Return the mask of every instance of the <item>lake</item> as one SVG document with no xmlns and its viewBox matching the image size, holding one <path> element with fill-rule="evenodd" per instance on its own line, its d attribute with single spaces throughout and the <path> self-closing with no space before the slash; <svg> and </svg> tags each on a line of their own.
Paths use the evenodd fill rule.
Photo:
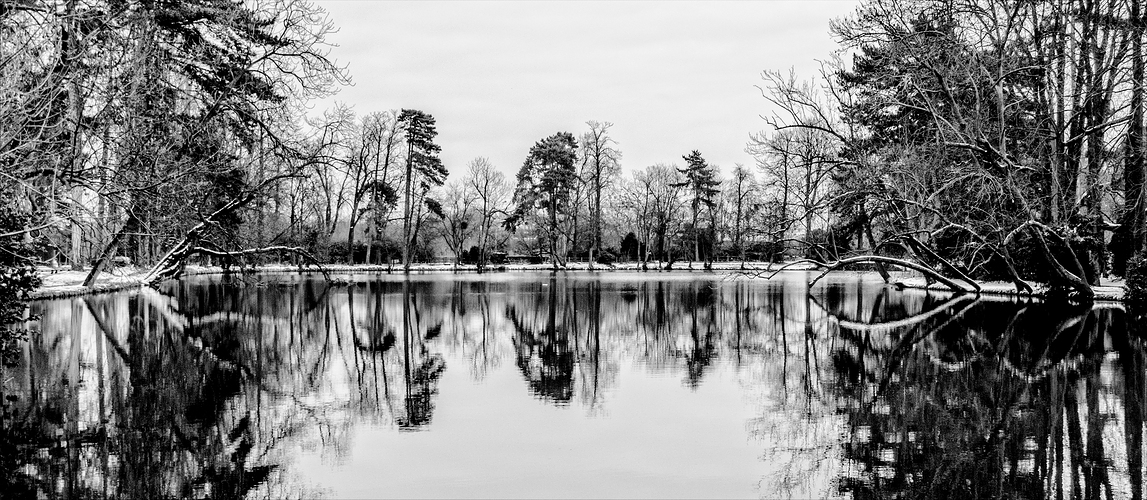
<svg viewBox="0 0 1147 500">
<path fill-rule="evenodd" d="M 3 372 L 3 465 L 10 493 L 62 497 L 180 497 L 363 498 L 393 497 L 920 498 L 1142 498 L 1147 355 L 1142 325 L 1130 324 L 1121 305 L 1045 304 L 895 289 L 855 275 L 841 275 L 808 290 L 805 273 L 792 272 L 770 281 L 703 273 L 524 273 L 393 275 L 342 275 L 332 284 L 320 276 L 194 277 L 162 287 L 32 303 L 32 335 Z"/>
</svg>

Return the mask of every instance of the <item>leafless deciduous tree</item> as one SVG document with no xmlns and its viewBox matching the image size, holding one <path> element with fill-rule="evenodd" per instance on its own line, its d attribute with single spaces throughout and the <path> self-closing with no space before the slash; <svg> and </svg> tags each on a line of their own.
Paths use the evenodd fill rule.
<svg viewBox="0 0 1147 500">
<path fill-rule="evenodd" d="M 756 181 L 751 171 L 739 163 L 733 169 L 731 177 L 726 183 L 724 208 L 730 220 L 726 224 L 731 235 L 732 243 L 732 251 L 738 255 L 743 265 L 746 259 L 746 237 L 750 232 L 750 225 L 759 206 L 757 199 L 759 192 Z"/>
<path fill-rule="evenodd" d="M 631 181 L 627 184 L 624 204 L 632 219 L 636 221 L 638 236 L 644 248 L 642 256 L 643 266 L 647 267 L 651 258 L 662 260 L 671 260 L 669 240 L 680 231 L 685 208 L 682 198 L 683 179 L 675 166 L 662 164 L 658 164 L 634 173 Z"/>
<path fill-rule="evenodd" d="M 455 266 L 460 263 L 462 254 L 466 249 L 465 245 L 467 240 L 477 228 L 475 222 L 479 215 L 476 209 L 479 202 L 477 192 L 471 188 L 466 179 L 459 179 L 446 184 L 443 196 L 445 203 L 442 208 L 443 212 L 442 223 L 442 236 L 449 249 L 454 255 Z"/>
<path fill-rule="evenodd" d="M 588 186 L 590 203 L 591 245 L 589 260 L 591 268 L 601 253 L 603 219 L 602 214 L 602 202 L 603 192 L 612 186 L 620 171 L 621 152 L 616 147 L 617 143 L 609 134 L 609 130 L 614 124 L 607 122 L 588 121 L 590 131 L 584 133 L 581 138 L 582 176 L 583 182 Z"/>
<path fill-rule="evenodd" d="M 480 156 L 469 163 L 465 179 L 469 187 L 477 198 L 477 245 L 479 249 L 479 253 L 477 265 L 481 271 L 489 261 L 493 233 L 498 227 L 497 220 L 508 215 L 509 205 L 512 189 L 503 174 L 495 169 L 488 159 Z"/>
</svg>

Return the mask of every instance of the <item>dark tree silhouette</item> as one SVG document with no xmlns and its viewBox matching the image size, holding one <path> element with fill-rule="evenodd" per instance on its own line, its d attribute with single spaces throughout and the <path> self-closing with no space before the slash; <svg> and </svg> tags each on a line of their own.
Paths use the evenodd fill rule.
<svg viewBox="0 0 1147 500">
<path fill-rule="evenodd" d="M 693 150 L 690 154 L 683 156 L 686 163 L 686 167 L 678 169 L 685 179 L 680 185 L 686 188 L 690 197 L 691 215 L 694 249 L 694 261 L 701 261 L 701 233 L 698 224 L 701 213 L 703 207 L 712 210 L 715 205 L 715 197 L 719 192 L 718 187 L 720 183 L 716 178 L 716 174 L 712 166 L 708 164 L 699 151 Z M 712 217 L 710 216 L 708 244 L 712 244 L 714 232 Z M 711 251 L 707 250 L 705 256 L 705 266 L 708 267 L 711 260 Z"/>
<path fill-rule="evenodd" d="M 437 133 L 433 116 L 418 110 L 403 109 L 398 118 L 399 125 L 405 130 L 407 146 L 407 157 L 404 190 L 405 205 L 403 223 L 403 263 L 405 271 L 409 272 L 414 245 L 417 239 L 422 204 L 414 198 L 422 199 L 432 186 L 439 186 L 443 184 L 448 173 L 438 156 L 441 149 L 434 141 Z M 418 184 L 418 193 L 414 192 L 416 180 Z M 439 205 L 435 204 L 426 205 L 431 209 Z"/>
<path fill-rule="evenodd" d="M 548 252 L 555 269 L 564 262 L 564 256 L 559 250 L 558 244 L 560 231 L 559 216 L 567 213 L 570 193 L 576 178 L 575 173 L 575 164 L 577 157 L 577 142 L 573 135 L 567 132 L 560 132 L 540 140 L 531 148 L 528 156 L 517 175 L 518 186 L 514 196 L 516 205 L 514 212 L 505 222 L 508 227 L 513 228 L 527 215 L 535 210 L 544 210 L 547 217 L 547 224 L 545 228 L 548 244 Z"/>
</svg>

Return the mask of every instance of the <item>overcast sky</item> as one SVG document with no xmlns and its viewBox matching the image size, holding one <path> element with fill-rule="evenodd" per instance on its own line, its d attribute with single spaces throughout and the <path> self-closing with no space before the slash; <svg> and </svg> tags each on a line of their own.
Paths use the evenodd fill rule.
<svg viewBox="0 0 1147 500">
<path fill-rule="evenodd" d="M 404 108 L 420 109 L 436 117 L 443 160 L 450 172 L 461 173 L 471 159 L 484 155 L 509 176 L 516 172 L 535 141 L 561 130 L 581 135 L 588 119 L 611 123 L 627 172 L 657 163 L 683 163 L 680 157 L 697 148 L 709 162 L 728 170 L 735 162 L 753 166 L 752 158 L 743 151 L 749 134 L 767 127 L 760 117 L 768 108 L 757 87 L 761 70 L 795 68 L 799 75 L 813 76 L 819 60 L 827 58 L 836 48 L 828 34 L 828 21 L 854 11 L 858 0 L 689 2 L 685 1 L 535 2 L 317 0 L 341 30 L 330 40 L 339 45 L 331 55 L 348 66 L 356 85 L 343 90 L 333 99 L 353 105 L 358 113 Z"/>
</svg>

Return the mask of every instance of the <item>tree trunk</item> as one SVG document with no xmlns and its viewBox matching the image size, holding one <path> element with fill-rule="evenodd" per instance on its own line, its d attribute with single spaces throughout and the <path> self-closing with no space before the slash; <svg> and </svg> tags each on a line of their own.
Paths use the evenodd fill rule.
<svg viewBox="0 0 1147 500">
<path fill-rule="evenodd" d="M 699 207 L 695 197 L 692 209 L 692 228 L 694 235 L 694 257 L 688 267 L 692 270 L 693 262 L 700 261 L 699 246 L 700 229 L 697 227 Z"/>
<path fill-rule="evenodd" d="M 1144 21 L 1142 17 L 1142 0 L 1131 0 L 1131 17 L 1133 21 L 1131 33 L 1132 90 L 1130 100 L 1131 114 L 1127 138 L 1124 171 L 1124 219 L 1122 223 L 1127 227 L 1124 233 L 1126 237 L 1130 256 L 1137 259 L 1144 257 L 1147 252 L 1147 207 L 1144 203 L 1144 188 L 1146 175 L 1144 157 L 1144 91 L 1145 87 L 1142 42 L 1144 27 Z"/>
<path fill-rule="evenodd" d="M 76 30 L 76 22 L 73 18 L 75 5 L 75 0 L 67 2 L 63 29 L 61 36 L 62 64 L 66 67 L 62 70 L 70 75 L 67 85 L 68 111 L 70 138 L 69 168 L 74 174 L 82 171 L 81 140 L 81 126 L 83 107 L 83 101 L 80 93 L 79 76 L 82 53 Z M 72 270 L 81 270 L 84 263 L 82 248 L 82 227 L 79 221 L 83 215 L 82 206 L 82 188 L 77 186 L 71 190 L 72 207 L 68 211 L 71 219 L 70 236 L 71 255 L 69 260 Z"/>
<path fill-rule="evenodd" d="M 109 228 L 112 211 L 105 196 L 97 196 L 98 201 L 96 214 L 98 222 L 96 226 L 98 229 L 98 234 L 95 238 L 93 249 L 105 247 L 110 240 L 111 235 Z M 109 148 L 110 139 L 108 129 L 105 125 L 102 135 L 101 168 L 98 187 L 100 193 L 107 188 L 107 174 L 109 166 Z"/>
<path fill-rule="evenodd" d="M 411 205 L 412 195 L 411 188 L 413 160 L 412 153 L 413 147 L 409 146 L 408 151 L 405 175 L 404 197 L 405 199 L 403 225 L 403 246 L 402 251 L 404 272 L 409 273 L 411 262 L 411 233 L 410 235 L 411 217 L 414 211 Z"/>
<path fill-rule="evenodd" d="M 477 266 L 479 272 L 484 271 L 488 261 L 489 255 L 488 249 L 489 241 L 489 235 L 493 218 L 489 211 L 487 204 L 484 196 L 483 207 L 483 222 L 479 239 L 479 254 Z"/>
<path fill-rule="evenodd" d="M 257 218 L 256 222 L 257 228 L 256 247 L 263 247 L 266 243 L 266 221 L 267 203 L 261 198 L 257 210 Z M 264 131 L 260 129 L 258 146 L 259 150 L 259 154 L 257 166 L 257 177 L 259 182 L 262 182 L 265 178 Z"/>
<path fill-rule="evenodd" d="M 578 207 L 578 203 L 575 200 L 575 203 L 572 217 L 569 222 L 572 222 L 569 233 L 570 237 L 566 238 L 564 242 L 565 243 L 562 254 L 565 259 L 569 258 L 568 254 L 572 251 L 576 252 L 579 236 L 579 225 L 578 223 L 580 211 Z"/>
<path fill-rule="evenodd" d="M 347 244 L 347 256 L 348 264 L 355 265 L 354 252 L 355 233 L 356 223 L 353 213 L 348 223 Z"/>
<path fill-rule="evenodd" d="M 711 211 L 710 212 L 710 219 L 705 231 L 701 234 L 706 237 L 705 253 L 699 255 L 700 260 L 704 269 L 708 269 L 709 268 L 713 258 L 713 249 L 715 248 L 716 230 Z M 698 252 L 699 254 L 700 246 L 698 242 Z"/>
<path fill-rule="evenodd" d="M 404 271 L 408 273 L 413 259 L 413 254 L 417 241 L 417 235 L 419 234 L 423 220 L 422 217 L 422 206 L 427 192 L 423 191 L 414 202 L 414 207 L 412 210 L 412 220 L 414 225 L 411 230 L 410 239 L 407 243 L 409 250 L 408 254 L 409 259 L 405 266 Z"/>
<path fill-rule="evenodd" d="M 852 264 L 863 263 L 886 264 L 896 265 L 920 272 L 940 282 L 955 292 L 965 292 L 978 291 L 965 288 L 933 269 L 925 265 L 902 259 L 873 255 L 865 255 L 843 259 L 830 263 L 816 263 L 826 268 L 818 276 L 808 282 L 808 287 L 812 286 L 830 272 Z"/>
<path fill-rule="evenodd" d="M 735 233 L 735 246 L 737 247 L 741 263 L 742 270 L 744 268 L 745 260 L 745 254 L 742 230 L 743 204 L 743 199 L 741 193 L 738 193 L 738 196 L 736 208 Z"/>
<path fill-rule="evenodd" d="M 374 214 L 372 212 L 368 228 L 369 237 L 367 239 L 367 245 L 364 258 L 364 264 L 370 265 L 372 262 L 373 243 L 377 237 L 376 231 L 377 232 Z"/>
<path fill-rule="evenodd" d="M 656 245 L 654 253 L 655 260 L 665 260 L 667 255 L 666 242 L 666 230 L 660 230 L 656 232 Z"/>
<path fill-rule="evenodd" d="M 1056 61 L 1057 69 L 1055 73 L 1053 87 L 1056 93 L 1054 103 L 1055 114 L 1054 129 L 1055 133 L 1054 164 L 1052 168 L 1053 177 L 1052 182 L 1053 204 L 1051 222 L 1058 224 L 1065 216 L 1065 178 L 1063 174 L 1067 169 L 1068 158 L 1063 135 L 1068 128 L 1065 115 L 1065 104 L 1066 86 L 1068 82 L 1067 72 L 1066 15 L 1064 5 L 1065 0 L 1057 0 L 1056 8 L 1057 16 L 1053 56 Z"/>
<path fill-rule="evenodd" d="M 558 226 L 557 226 L 556 209 L 551 201 L 551 206 L 549 207 L 550 223 L 550 249 L 552 265 L 555 272 L 558 268 L 557 241 Z"/>
<path fill-rule="evenodd" d="M 83 287 L 90 287 L 94 285 L 101 273 L 105 270 L 107 265 L 115 255 L 121 243 L 128 232 L 138 230 L 138 225 L 133 217 L 129 215 L 129 219 L 125 223 L 123 227 L 114 235 L 112 239 L 107 245 L 99 258 L 93 265 L 91 270 L 83 282 Z"/>
<path fill-rule="evenodd" d="M 601 224 L 601 192 L 602 188 L 601 181 L 601 169 L 599 160 L 597 167 L 594 190 L 594 219 L 593 236 L 594 240 L 590 256 L 590 268 L 593 269 L 594 264 L 601 253 L 601 235 L 602 231 Z"/>
<path fill-rule="evenodd" d="M 82 238 L 83 232 L 79 220 L 84 215 L 81 209 L 82 203 L 82 188 L 77 187 L 72 189 L 72 194 L 71 194 L 73 206 L 70 211 L 72 219 L 70 235 L 71 257 L 71 269 L 76 270 L 82 269 L 84 264 L 84 257 L 82 249 Z"/>
</svg>

